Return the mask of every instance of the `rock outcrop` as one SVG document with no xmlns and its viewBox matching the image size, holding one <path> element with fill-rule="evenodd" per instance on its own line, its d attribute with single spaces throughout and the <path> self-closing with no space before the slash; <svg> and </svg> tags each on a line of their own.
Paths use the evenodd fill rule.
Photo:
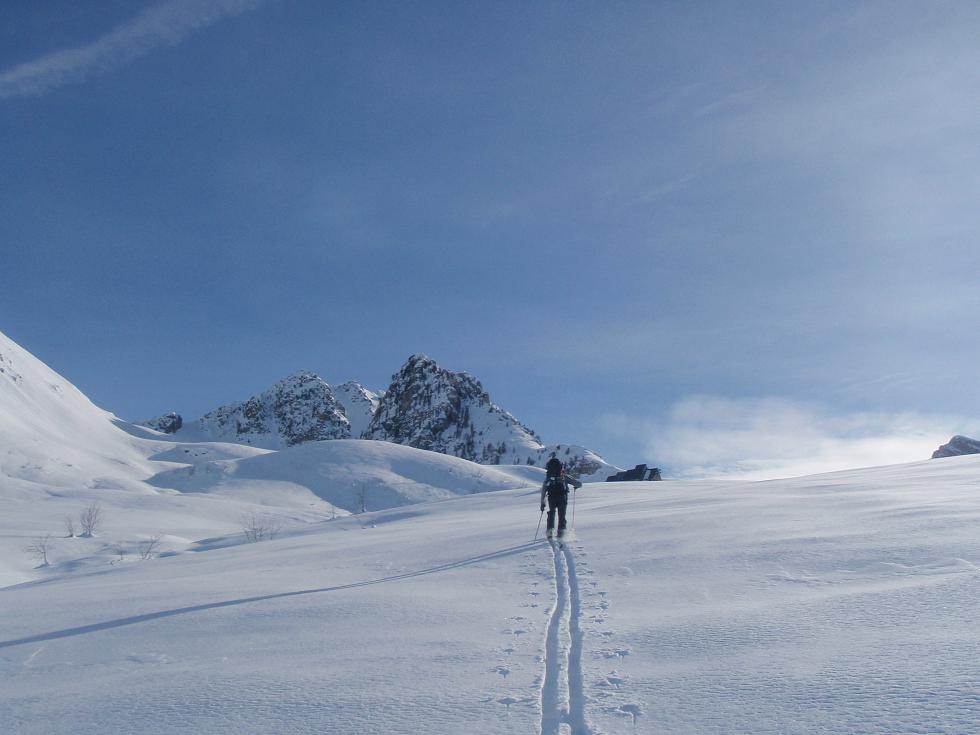
<svg viewBox="0 0 980 735">
<path fill-rule="evenodd" d="M 939 447 L 932 455 L 932 459 L 972 454 L 980 454 L 980 440 L 973 439 L 960 435 L 956 435 L 951 438 L 950 442 Z"/>
<path fill-rule="evenodd" d="M 138 425 L 144 426 L 167 434 L 171 434 L 181 429 L 183 425 L 183 417 L 175 412 L 171 412 L 162 416 L 156 418 L 138 422 Z"/>
</svg>

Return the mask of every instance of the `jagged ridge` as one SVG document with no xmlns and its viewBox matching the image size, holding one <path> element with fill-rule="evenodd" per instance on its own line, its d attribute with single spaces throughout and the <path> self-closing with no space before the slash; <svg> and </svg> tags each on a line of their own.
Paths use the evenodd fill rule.
<svg viewBox="0 0 980 735">
<path fill-rule="evenodd" d="M 533 431 L 494 403 L 479 381 L 465 372 L 453 372 L 443 368 L 426 355 L 412 355 L 392 378 L 391 384 L 381 400 L 365 438 L 379 439 L 452 455 L 483 464 L 521 464 L 542 466 L 552 452 L 556 453 L 570 472 L 588 477 L 610 466 L 588 449 L 566 445 L 545 446 Z"/>
<path fill-rule="evenodd" d="M 279 448 L 315 440 L 350 438 L 351 427 L 343 406 L 335 397 L 330 386 L 314 373 L 307 371 L 300 371 L 280 381 L 266 391 L 245 401 L 220 407 L 194 422 L 196 430 L 213 439 L 239 442 L 274 448 Z"/>
</svg>

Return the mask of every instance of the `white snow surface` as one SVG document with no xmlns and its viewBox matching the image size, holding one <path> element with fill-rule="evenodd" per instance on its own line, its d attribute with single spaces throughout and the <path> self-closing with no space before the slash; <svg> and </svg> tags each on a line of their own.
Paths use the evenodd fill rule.
<svg viewBox="0 0 980 735">
<path fill-rule="evenodd" d="M 187 492 L 215 492 L 239 498 L 251 492 L 254 497 L 270 497 L 272 486 L 280 494 L 289 488 L 300 493 L 306 491 L 336 507 L 354 510 L 373 510 L 454 497 L 461 494 L 485 492 L 506 487 L 538 487 L 544 472 L 531 468 L 483 467 L 462 459 L 385 442 L 366 440 L 326 440 L 303 444 L 280 451 L 239 459 L 221 459 L 166 471 L 149 480 L 150 484 Z"/>
<path fill-rule="evenodd" d="M 563 550 L 532 539 L 538 515 L 534 488 L 485 493 L 290 527 L 274 540 L 245 545 L 235 533 L 160 559 L 59 567 L 42 580 L 0 589 L 0 731 L 15 733 L 99 732 L 480 733 L 980 733 L 980 641 L 974 619 L 980 584 L 980 456 L 760 483 L 588 483 L 576 494 L 575 534 Z M 62 539 L 58 553 L 71 557 L 78 539 Z M 155 509 L 161 528 L 177 521 Z"/>
<path fill-rule="evenodd" d="M 380 400 L 381 394 L 368 389 L 356 381 L 350 381 L 334 388 L 334 395 L 344 408 L 347 417 L 350 423 L 351 438 L 361 438 L 369 427 Z"/>
<path fill-rule="evenodd" d="M 72 384 L 0 332 L 0 476 L 14 482 L 41 483 L 53 487 L 93 487 L 114 486 L 131 477 L 151 473 L 151 468 L 140 448 L 140 442 L 114 425 L 115 416 L 94 405 Z"/>
</svg>

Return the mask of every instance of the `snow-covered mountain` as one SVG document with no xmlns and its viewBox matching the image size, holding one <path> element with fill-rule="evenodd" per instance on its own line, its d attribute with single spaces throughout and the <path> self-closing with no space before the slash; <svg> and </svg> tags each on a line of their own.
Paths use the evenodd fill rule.
<svg viewBox="0 0 980 735">
<path fill-rule="evenodd" d="M 241 402 L 223 406 L 194 421 L 175 427 L 180 417 L 173 413 L 141 424 L 174 435 L 182 441 L 229 441 L 277 450 L 309 441 L 355 438 L 385 441 L 449 455 L 485 465 L 522 465 L 542 467 L 552 453 L 560 458 L 572 474 L 589 479 L 602 479 L 620 469 L 605 462 L 598 454 L 584 447 L 566 444 L 544 445 L 535 432 L 493 402 L 481 383 L 469 374 L 447 370 L 425 355 L 412 355 L 394 376 L 387 390 L 378 394 L 353 381 L 334 388 L 313 372 L 301 372 L 284 379 L 265 392 Z"/>
<path fill-rule="evenodd" d="M 980 440 L 972 439 L 961 435 L 957 435 L 952 437 L 948 443 L 940 446 L 932 455 L 932 459 L 972 454 L 980 454 Z"/>
<path fill-rule="evenodd" d="M 593 452 L 582 447 L 563 445 L 545 446 L 533 431 L 494 403 L 479 381 L 465 372 L 454 372 L 441 367 L 433 359 L 421 354 L 410 357 L 396 374 L 380 402 L 365 438 L 379 439 L 456 456 L 483 464 L 543 466 L 552 452 L 556 453 L 572 474 L 587 477 L 596 477 L 617 470 Z"/>
<path fill-rule="evenodd" d="M 215 441 L 228 441 L 275 449 L 283 448 L 310 441 L 351 438 L 351 425 L 343 405 L 336 398 L 331 387 L 316 374 L 308 371 L 300 371 L 283 379 L 264 392 L 240 402 L 222 406 L 206 414 L 179 432 L 180 438 L 205 438 Z"/>
</svg>

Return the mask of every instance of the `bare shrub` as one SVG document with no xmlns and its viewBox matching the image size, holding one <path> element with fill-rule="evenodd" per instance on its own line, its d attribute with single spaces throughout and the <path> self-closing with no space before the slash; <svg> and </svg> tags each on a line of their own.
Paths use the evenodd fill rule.
<svg viewBox="0 0 980 735">
<path fill-rule="evenodd" d="M 67 538 L 75 538 L 75 528 L 73 519 L 70 515 L 66 515 L 64 519 L 65 531 Z"/>
<path fill-rule="evenodd" d="M 245 513 L 241 519 L 241 526 L 246 540 L 252 543 L 275 538 L 282 529 L 282 524 L 279 520 L 272 516 L 253 513 Z"/>
<path fill-rule="evenodd" d="M 153 557 L 156 551 L 160 541 L 160 535 L 158 534 L 141 542 L 138 547 L 139 560 L 144 561 Z"/>
<path fill-rule="evenodd" d="M 85 508 L 80 515 L 81 536 L 86 538 L 94 536 L 101 527 L 103 522 L 103 513 L 99 503 L 95 501 Z"/>
<path fill-rule="evenodd" d="M 48 553 L 51 548 L 51 537 L 49 533 L 42 536 L 35 537 L 29 545 L 24 550 L 41 563 L 39 566 L 49 566 Z"/>
</svg>

